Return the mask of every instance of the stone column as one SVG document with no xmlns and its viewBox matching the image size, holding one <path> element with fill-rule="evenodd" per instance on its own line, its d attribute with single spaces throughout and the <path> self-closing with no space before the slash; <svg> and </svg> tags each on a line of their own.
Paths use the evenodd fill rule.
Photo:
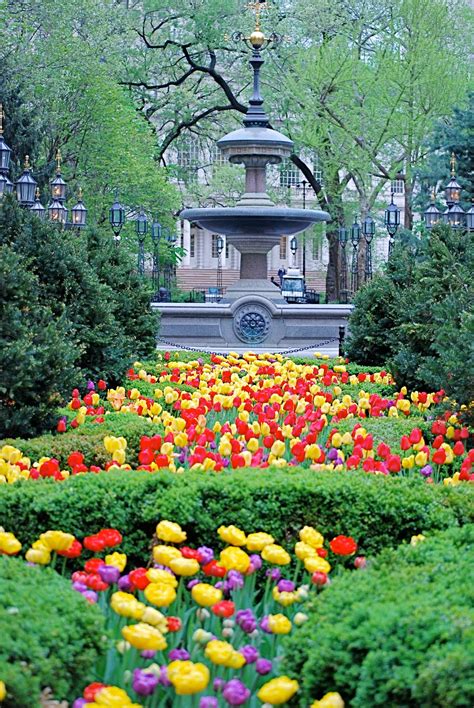
<svg viewBox="0 0 474 708">
<path fill-rule="evenodd" d="M 183 220 L 182 224 L 183 240 L 183 249 L 186 251 L 182 259 L 182 265 L 190 267 L 191 263 L 190 247 L 191 245 L 191 226 L 189 220 Z"/>
</svg>

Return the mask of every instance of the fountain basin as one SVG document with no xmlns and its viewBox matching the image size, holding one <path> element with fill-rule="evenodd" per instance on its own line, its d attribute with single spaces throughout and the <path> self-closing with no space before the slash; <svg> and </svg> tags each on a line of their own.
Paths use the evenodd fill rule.
<svg viewBox="0 0 474 708">
<path fill-rule="evenodd" d="M 238 207 L 202 208 L 186 209 L 181 212 L 180 218 L 189 220 L 212 232 L 229 236 L 258 238 L 267 240 L 269 236 L 276 244 L 280 237 L 300 233 L 314 223 L 331 220 L 330 215 L 326 211 L 278 207 Z"/>
</svg>

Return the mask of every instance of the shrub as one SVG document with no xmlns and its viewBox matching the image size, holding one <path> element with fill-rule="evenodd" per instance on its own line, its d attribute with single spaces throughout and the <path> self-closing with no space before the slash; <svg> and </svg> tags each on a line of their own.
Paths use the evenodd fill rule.
<svg viewBox="0 0 474 708">
<path fill-rule="evenodd" d="M 469 403 L 474 397 L 474 347 L 472 343 L 474 292 L 472 277 L 474 266 L 474 235 L 439 226 L 433 229 L 428 238 L 412 239 L 397 246 L 387 266 L 385 274 L 374 279 L 357 294 L 353 313 L 350 319 L 350 334 L 347 341 L 348 356 L 361 364 L 386 364 L 400 385 L 426 390 L 442 388 L 461 403 Z"/>
<path fill-rule="evenodd" d="M 62 578 L 53 569 L 28 566 L 19 559 L 0 557 L 0 675 L 7 687 L 7 697 L 2 705 L 6 708 L 32 708 L 40 705 L 40 692 L 45 688 L 50 687 L 56 699 L 71 699 L 80 692 L 88 679 L 92 679 L 94 664 L 105 649 L 104 620 L 98 607 L 89 605 L 80 594 L 72 590 L 70 582 Z"/>
<path fill-rule="evenodd" d="M 178 476 L 167 472 L 152 474 L 144 471 L 130 472 L 114 472 L 80 475 L 59 483 L 50 480 L 20 482 L 0 487 L 0 517 L 6 530 L 15 530 L 23 543 L 32 543 L 40 532 L 48 528 L 59 528 L 81 537 L 97 532 L 104 526 L 116 527 L 124 533 L 124 551 L 141 562 L 147 558 L 150 540 L 158 520 L 165 518 L 181 523 L 186 530 L 191 544 L 206 544 L 221 524 L 236 523 L 246 531 L 265 530 L 284 543 L 293 543 L 302 525 L 315 525 L 325 535 L 347 534 L 356 537 L 364 552 L 375 553 L 386 547 L 393 547 L 417 533 L 461 525 L 474 520 L 471 489 L 467 487 L 434 487 L 417 480 L 403 478 L 387 479 L 361 473 L 316 472 L 309 470 L 245 470 L 218 474 L 188 473 Z"/>
<path fill-rule="evenodd" d="M 3 435 L 34 434 L 52 423 L 54 412 L 60 400 L 60 392 L 64 384 L 71 383 L 75 374 L 74 363 L 77 357 L 67 341 L 69 329 L 66 318 L 55 319 L 50 308 L 42 302 L 38 280 L 27 268 L 23 259 L 8 246 L 0 246 L 0 368 L 2 375 L 0 386 L 0 430 Z"/>
<path fill-rule="evenodd" d="M 373 706 L 417 706 L 424 708 L 451 706 L 468 707 L 474 705 L 474 595 L 470 578 L 472 574 L 470 555 L 474 549 L 474 526 L 469 525 L 461 529 L 450 529 L 413 547 L 406 544 L 395 550 L 386 550 L 363 571 L 355 573 L 346 570 L 306 608 L 311 617 L 303 628 L 286 643 L 285 669 L 299 678 L 301 684 L 300 705 L 309 706 L 312 698 L 320 696 L 331 690 L 339 691 L 348 706 L 355 708 L 369 708 Z"/>
</svg>

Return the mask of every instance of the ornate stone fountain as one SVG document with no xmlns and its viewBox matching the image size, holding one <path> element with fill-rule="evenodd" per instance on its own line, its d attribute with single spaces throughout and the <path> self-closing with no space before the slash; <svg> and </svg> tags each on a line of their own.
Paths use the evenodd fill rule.
<svg viewBox="0 0 474 708">
<path fill-rule="evenodd" d="M 313 223 L 330 220 L 329 214 L 323 211 L 277 207 L 266 194 L 266 169 L 268 164 L 278 164 L 292 153 L 293 143 L 288 137 L 270 127 L 260 92 L 260 70 L 263 63 L 261 52 L 276 36 L 265 37 L 259 26 L 259 15 L 257 11 L 256 30 L 247 38 L 238 33 L 235 38 L 244 39 L 252 50 L 250 64 L 253 70 L 253 94 L 241 128 L 233 131 L 218 140 L 217 145 L 230 162 L 245 165 L 245 192 L 235 207 L 223 208 L 195 208 L 182 210 L 180 217 L 196 223 L 211 232 L 226 235 L 227 241 L 241 253 L 240 280 L 227 290 L 226 297 L 222 302 L 201 304 L 166 303 L 154 305 L 161 313 L 160 336 L 164 342 L 217 349 L 260 345 L 268 349 L 305 346 L 333 337 L 337 339 L 339 325 L 344 324 L 352 306 L 330 305 L 289 305 L 269 280 L 267 270 L 267 254 L 283 237 L 301 233 Z"/>
</svg>

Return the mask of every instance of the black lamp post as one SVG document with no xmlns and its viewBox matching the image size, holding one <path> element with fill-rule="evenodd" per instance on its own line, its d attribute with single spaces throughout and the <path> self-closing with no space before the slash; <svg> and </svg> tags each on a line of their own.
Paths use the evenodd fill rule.
<svg viewBox="0 0 474 708">
<path fill-rule="evenodd" d="M 353 294 L 357 293 L 358 287 L 358 248 L 361 236 L 361 228 L 357 221 L 357 215 L 355 215 L 353 224 L 351 227 L 351 241 L 353 250 L 352 253 L 351 276 L 351 289 Z"/>
<path fill-rule="evenodd" d="M 61 154 L 59 149 L 56 155 L 57 170 L 56 168 L 56 177 L 50 182 L 51 194 L 51 201 L 48 207 L 48 212 L 49 218 L 52 222 L 64 225 L 66 224 L 68 212 L 64 204 L 66 197 L 66 184 L 62 178 L 61 173 Z"/>
<path fill-rule="evenodd" d="M 34 214 L 41 220 L 45 220 L 46 211 L 40 200 L 40 191 L 37 187 L 35 194 L 35 202 L 29 210 Z"/>
<path fill-rule="evenodd" d="M 29 162 L 29 156 L 26 154 L 23 173 L 16 182 L 16 188 L 17 198 L 20 206 L 29 208 L 34 205 L 35 197 L 35 192 L 37 184 L 31 174 L 31 166 Z"/>
<path fill-rule="evenodd" d="M 217 262 L 217 284 L 218 296 L 221 297 L 223 293 L 222 262 L 221 258 L 224 247 L 224 242 L 223 237 L 219 235 L 216 240 Z"/>
<path fill-rule="evenodd" d="M 142 207 L 136 221 L 136 231 L 138 242 L 138 272 L 140 276 L 144 277 L 145 267 L 145 260 L 144 243 L 148 228 L 148 221 L 145 213 L 143 207 Z"/>
<path fill-rule="evenodd" d="M 461 187 L 456 180 L 456 159 L 454 153 L 452 153 L 450 161 L 451 169 L 451 178 L 445 188 L 445 197 L 448 208 L 459 202 L 460 199 Z"/>
<path fill-rule="evenodd" d="M 72 207 L 71 212 L 72 221 L 71 222 L 71 228 L 80 230 L 85 227 L 86 223 L 87 210 L 83 203 L 82 194 L 82 190 L 83 189 L 79 188 L 78 195 L 78 202 Z"/>
<path fill-rule="evenodd" d="M 392 189 L 391 196 L 391 201 L 385 211 L 384 218 L 384 223 L 389 236 L 389 241 L 388 256 L 390 257 L 393 249 L 394 239 L 400 225 L 400 210 L 396 204 L 394 204 L 394 192 Z"/>
<path fill-rule="evenodd" d="M 372 243 L 375 233 L 375 222 L 369 213 L 364 220 L 362 228 L 366 243 L 365 262 L 365 280 L 366 282 L 372 279 L 373 274 L 372 257 Z"/>
<path fill-rule="evenodd" d="M 293 236 L 290 241 L 290 250 L 292 254 L 293 258 L 293 267 L 296 267 L 296 255 L 298 247 L 297 237 Z"/>
<path fill-rule="evenodd" d="M 340 265 L 341 269 L 340 286 L 340 298 L 343 303 L 347 303 L 348 299 L 347 265 L 347 255 L 346 248 L 349 236 L 347 228 L 342 226 L 338 230 L 338 238 L 341 248 L 341 252 Z"/>
<path fill-rule="evenodd" d="M 114 234 L 114 241 L 116 246 L 118 246 L 120 241 L 120 234 L 125 222 L 125 210 L 118 200 L 118 189 L 115 189 L 115 198 L 114 202 L 109 211 L 109 222 L 111 226 L 112 230 Z"/>
<path fill-rule="evenodd" d="M 454 229 L 460 229 L 464 228 L 466 221 L 466 213 L 462 207 L 457 203 L 453 203 L 443 214 L 443 222 L 449 226 Z"/>
<path fill-rule="evenodd" d="M 152 301 L 159 300 L 160 274 L 159 247 L 162 231 L 161 225 L 156 218 L 152 221 L 151 230 L 151 235 L 153 246 L 153 267 L 152 274 L 153 294 Z"/>
<path fill-rule="evenodd" d="M 11 193 L 13 190 L 13 184 L 8 177 L 8 173 L 10 165 L 11 149 L 6 143 L 3 137 L 3 131 L 4 133 L 3 125 L 4 113 L 2 104 L 0 104 L 0 199 L 4 193 Z"/>
<path fill-rule="evenodd" d="M 312 189 L 309 185 L 307 180 L 303 179 L 302 181 L 296 184 L 297 188 L 302 190 L 303 209 L 306 209 L 306 194 L 307 190 Z M 302 246 L 303 250 L 302 255 L 302 273 L 304 279 L 306 275 L 306 233 L 307 232 L 303 231 L 302 238 Z"/>
<path fill-rule="evenodd" d="M 466 215 L 466 226 L 468 231 L 474 231 L 474 203 L 467 212 Z"/>
<path fill-rule="evenodd" d="M 164 285 L 170 294 L 172 281 L 175 271 L 174 262 L 169 262 L 165 265 L 164 276 Z M 176 243 L 177 239 L 176 234 L 168 229 L 166 229 L 165 238 L 166 241 L 170 250 L 170 254 L 172 254 L 172 261 L 173 261 L 174 257 L 174 247 Z"/>
<path fill-rule="evenodd" d="M 434 188 L 431 195 L 431 200 L 429 206 L 425 211 L 423 215 L 424 220 L 426 228 L 430 230 L 440 222 L 442 218 L 441 212 L 436 205 L 436 193 Z"/>
</svg>

